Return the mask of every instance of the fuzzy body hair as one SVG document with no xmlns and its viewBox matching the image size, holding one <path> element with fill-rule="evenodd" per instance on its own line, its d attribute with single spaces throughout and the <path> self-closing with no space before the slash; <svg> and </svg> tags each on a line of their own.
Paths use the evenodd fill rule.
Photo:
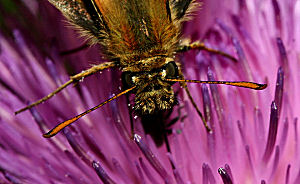
<svg viewBox="0 0 300 184">
<path fill-rule="evenodd" d="M 171 109 L 176 102 L 171 84 L 162 80 L 162 77 L 158 75 L 163 69 L 153 73 L 146 73 L 153 70 L 162 68 L 170 62 L 174 62 L 174 55 L 178 47 L 181 34 L 181 30 L 182 22 L 188 20 L 191 14 L 199 5 L 195 0 L 48 0 L 55 6 L 56 6 L 75 27 L 80 30 L 83 35 L 90 39 L 92 44 L 99 43 L 102 47 L 102 52 L 106 58 L 114 61 L 118 61 L 119 68 L 124 72 L 138 72 L 143 73 L 135 77 L 139 79 L 135 84 L 138 92 L 135 97 L 135 109 L 142 114 L 151 114 L 157 111 Z"/>
</svg>

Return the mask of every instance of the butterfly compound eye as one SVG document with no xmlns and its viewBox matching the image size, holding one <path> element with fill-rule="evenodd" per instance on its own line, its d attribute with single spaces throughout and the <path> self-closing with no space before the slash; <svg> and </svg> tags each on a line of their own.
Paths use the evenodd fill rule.
<svg viewBox="0 0 300 184">
<path fill-rule="evenodd" d="M 178 68 L 176 64 L 174 63 L 176 62 L 168 62 L 170 63 L 166 64 L 165 68 L 166 74 L 166 78 L 177 78 L 178 76 Z"/>
<path fill-rule="evenodd" d="M 122 81 L 125 88 L 129 88 L 134 86 L 134 84 L 132 78 L 133 76 L 131 72 L 126 72 L 122 73 Z"/>
</svg>

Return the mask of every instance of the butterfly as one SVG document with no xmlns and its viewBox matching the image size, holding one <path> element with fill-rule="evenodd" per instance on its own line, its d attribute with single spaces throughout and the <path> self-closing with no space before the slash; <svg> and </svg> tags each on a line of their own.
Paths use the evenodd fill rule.
<svg viewBox="0 0 300 184">
<path fill-rule="evenodd" d="M 203 50 L 235 60 L 232 56 L 223 52 L 206 47 L 202 42 L 179 42 L 183 39 L 181 32 L 183 22 L 190 20 L 192 12 L 198 9 L 200 4 L 193 0 L 49 0 L 68 20 L 79 32 L 89 40 L 90 44 L 100 44 L 102 53 L 108 61 L 94 66 L 78 74 L 71 76 L 69 80 L 47 96 L 15 112 L 17 114 L 33 107 L 47 100 L 71 84 L 76 83 L 89 76 L 104 70 L 111 68 L 119 68 L 122 72 L 122 81 L 124 90 L 108 99 L 96 106 L 78 115 L 59 124 L 47 133 L 43 135 L 46 138 L 52 137 L 64 128 L 87 114 L 93 111 L 125 94 L 134 94 L 134 104 L 133 108 L 134 112 L 142 117 L 146 117 L 170 110 L 177 104 L 176 96 L 172 87 L 173 84 L 177 82 L 184 88 L 208 131 L 210 130 L 189 91 L 186 83 L 223 84 L 260 90 L 264 89 L 268 85 L 250 82 L 216 81 L 209 81 L 189 80 L 185 79 L 179 62 L 175 56 L 179 53 L 194 49 Z"/>
</svg>

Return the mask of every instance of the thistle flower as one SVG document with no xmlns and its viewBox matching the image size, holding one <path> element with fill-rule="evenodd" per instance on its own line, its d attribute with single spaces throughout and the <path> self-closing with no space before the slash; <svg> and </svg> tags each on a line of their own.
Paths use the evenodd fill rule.
<svg viewBox="0 0 300 184">
<path fill-rule="evenodd" d="M 72 75 L 85 69 L 101 60 L 96 47 L 82 50 L 67 55 L 63 51 L 78 47 L 83 42 L 73 30 L 65 27 L 61 14 L 45 1 L 27 0 L 28 1 L 6 0 L 0 3 L 0 64 L 1 68 L 0 79 L 0 183 L 7 183 L 204 183 L 300 183 L 298 130 L 297 119 L 299 115 L 299 90 L 297 83 L 299 76 L 299 46 L 298 41 L 299 1 L 292 0 L 280 1 L 275 0 L 235 1 L 203 1 L 203 5 L 193 20 L 184 25 L 184 35 L 194 40 L 202 40 L 207 46 L 224 51 L 239 59 L 236 63 L 225 58 L 202 51 L 190 51 L 179 56 L 187 79 L 209 80 L 252 81 L 269 84 L 265 91 L 256 91 L 225 86 L 189 84 L 191 93 L 213 131 L 207 134 L 195 110 L 184 93 L 179 90 L 178 98 L 179 104 L 174 110 L 170 119 L 180 117 L 172 127 L 168 138 L 171 152 L 168 152 L 165 146 L 157 147 L 151 137 L 144 134 L 139 118 L 133 118 L 136 131 L 133 141 L 130 136 L 130 118 L 127 111 L 127 100 L 122 97 L 83 118 L 52 139 L 44 139 L 41 135 L 61 121 L 73 116 L 97 104 L 120 90 L 120 73 L 116 71 L 105 72 L 92 76 L 73 87 L 68 88 L 58 95 L 35 108 L 16 116 L 14 112 L 25 105 L 48 94 Z"/>
</svg>

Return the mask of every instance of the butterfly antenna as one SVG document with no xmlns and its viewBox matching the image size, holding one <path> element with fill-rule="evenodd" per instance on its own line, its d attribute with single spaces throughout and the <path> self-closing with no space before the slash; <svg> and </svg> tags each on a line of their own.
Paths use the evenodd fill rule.
<svg viewBox="0 0 300 184">
<path fill-rule="evenodd" d="M 42 137 L 49 138 L 55 135 L 62 130 L 62 129 L 71 124 L 80 118 L 97 109 L 108 103 L 113 100 L 133 90 L 136 86 L 134 86 L 116 95 L 115 95 L 107 100 L 92 108 L 74 117 L 59 124 L 47 133 L 42 135 L 44 136 Z"/>
<path fill-rule="evenodd" d="M 164 79 L 165 81 L 176 82 L 180 82 L 195 83 L 212 84 L 221 84 L 233 86 L 248 88 L 256 90 L 262 90 L 266 88 L 267 86 L 267 84 L 260 84 L 252 82 L 238 81 L 233 81 L 235 82 L 229 81 L 206 81 L 194 80 L 176 79 Z"/>
<path fill-rule="evenodd" d="M 186 84 L 187 83 L 194 83 L 213 84 L 222 84 L 240 87 L 248 88 L 257 90 L 261 90 L 266 88 L 267 86 L 267 84 L 261 84 L 250 82 L 238 81 L 240 82 L 222 81 L 203 81 L 195 80 L 177 79 L 164 79 L 165 81 L 176 82 L 180 82 L 184 83 L 183 87 L 184 87 L 192 104 L 196 110 L 201 119 L 204 124 L 205 128 L 206 128 L 207 132 L 211 133 L 212 131 L 208 125 L 204 117 L 199 109 L 197 105 L 193 99 Z"/>
</svg>

